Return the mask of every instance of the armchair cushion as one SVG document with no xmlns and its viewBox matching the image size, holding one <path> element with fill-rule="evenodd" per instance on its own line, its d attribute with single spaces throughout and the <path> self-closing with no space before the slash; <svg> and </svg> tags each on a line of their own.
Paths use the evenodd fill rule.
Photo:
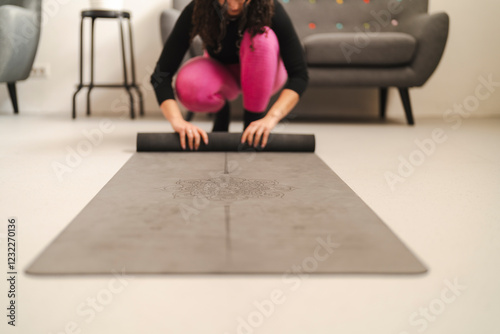
<svg viewBox="0 0 500 334">
<path fill-rule="evenodd" d="M 352 33 L 354 32 L 340 33 L 324 33 L 309 35 L 303 41 L 307 63 L 311 66 L 399 66 L 408 64 L 412 61 L 417 45 L 417 40 L 412 36 L 408 34 L 395 32 L 375 33 Z"/>
</svg>

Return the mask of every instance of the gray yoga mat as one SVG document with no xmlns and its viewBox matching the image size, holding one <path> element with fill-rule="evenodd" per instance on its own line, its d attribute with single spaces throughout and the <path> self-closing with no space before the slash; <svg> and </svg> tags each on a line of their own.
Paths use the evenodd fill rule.
<svg viewBox="0 0 500 334">
<path fill-rule="evenodd" d="M 318 273 L 413 274 L 426 272 L 426 268 L 418 260 L 368 206 L 313 152 L 259 152 L 240 147 L 232 152 L 160 152 L 155 137 L 161 142 L 168 138 L 167 145 L 179 147 L 178 136 L 174 134 L 139 134 L 138 139 L 138 150 L 145 150 L 144 141 L 154 143 L 156 152 L 137 152 L 130 159 L 53 242 L 49 245 L 26 271 L 31 274 L 107 274 L 122 270 L 130 274 L 282 274 Z M 216 134 L 218 140 L 225 136 L 229 142 L 239 141 L 239 134 Z M 269 151 L 284 138 L 275 134 L 269 145 Z M 311 136 L 291 137 L 291 142 L 301 139 L 311 143 Z"/>
</svg>

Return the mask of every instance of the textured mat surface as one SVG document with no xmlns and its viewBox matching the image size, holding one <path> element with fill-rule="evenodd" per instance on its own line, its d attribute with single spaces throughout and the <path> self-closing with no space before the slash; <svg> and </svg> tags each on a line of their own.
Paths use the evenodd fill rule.
<svg viewBox="0 0 500 334">
<path fill-rule="evenodd" d="M 147 274 L 232 273 L 340 273 L 405 274 L 424 273 L 426 269 L 395 235 L 359 197 L 314 153 L 272 152 L 192 152 L 188 153 L 164 152 L 160 153 L 135 153 L 131 158 L 54 241 L 43 252 L 26 271 L 32 274 L 108 274 L 115 270 L 125 269 L 127 273 Z"/>
</svg>

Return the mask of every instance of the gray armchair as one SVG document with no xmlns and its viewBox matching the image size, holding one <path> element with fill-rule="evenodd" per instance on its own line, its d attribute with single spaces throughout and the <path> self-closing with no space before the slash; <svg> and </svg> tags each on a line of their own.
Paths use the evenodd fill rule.
<svg viewBox="0 0 500 334">
<path fill-rule="evenodd" d="M 9 93 L 14 109 L 14 113 L 18 114 L 18 109 L 16 89 L 16 82 L 27 79 L 31 71 L 39 41 L 40 33 L 41 7 L 41 0 L 0 0 L 0 82 L 7 82 Z"/>
<path fill-rule="evenodd" d="M 429 0 L 281 0 L 293 22 L 303 44 L 308 65 L 311 86 L 376 87 L 380 89 L 380 117 L 385 119 L 385 113 L 388 87 L 398 87 L 401 96 L 408 124 L 414 124 L 408 89 L 412 87 L 422 86 L 435 70 L 442 56 L 448 36 L 449 18 L 446 13 L 427 14 Z"/>
</svg>

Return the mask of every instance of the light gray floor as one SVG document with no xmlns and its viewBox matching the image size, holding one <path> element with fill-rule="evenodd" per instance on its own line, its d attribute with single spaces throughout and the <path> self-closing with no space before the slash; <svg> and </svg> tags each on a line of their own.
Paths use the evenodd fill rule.
<svg viewBox="0 0 500 334">
<path fill-rule="evenodd" d="M 292 123 L 279 126 L 278 131 L 290 133 L 315 133 L 317 141 L 317 154 L 361 197 L 423 262 L 429 269 L 429 273 L 421 276 L 279 276 L 208 276 L 140 277 L 124 276 L 42 278 L 20 274 L 18 290 L 18 326 L 14 329 L 7 326 L 5 315 L 0 323 L 1 333 L 78 333 L 175 333 L 370 333 L 397 334 L 430 333 L 493 333 L 500 329 L 497 318 L 500 313 L 500 129 L 500 119 L 463 119 L 461 124 L 447 123 L 441 119 L 418 119 L 414 128 L 395 122 L 384 124 L 349 123 Z M 0 118 L 0 211 L 1 263 L 6 262 L 6 222 L 8 217 L 17 216 L 19 227 L 18 271 L 24 269 L 60 232 L 133 154 L 136 132 L 172 131 L 167 122 L 156 116 L 134 121 L 110 116 L 108 125 L 101 117 L 81 118 L 76 121 L 57 115 L 34 116 L 2 114 Z M 2 279 L 0 285 L 0 305 L 6 305 L 7 282 Z M 398 167 L 403 174 L 391 187 L 385 178 L 388 173 L 398 174 Z M 429 143 L 433 131 L 442 131 L 434 148 Z M 427 154 L 420 153 L 416 141 L 426 142 Z M 79 150 L 85 155 L 79 159 L 75 156 L 66 162 L 71 152 Z M 65 164 L 66 170 L 58 175 L 53 167 Z M 231 131 L 239 131 L 242 123 L 234 123 Z M 206 122 L 198 123 L 208 131 L 211 125 Z M 403 165 L 403 160 L 412 160 L 414 165 Z M 94 144 L 85 136 L 92 132 Z"/>
</svg>

